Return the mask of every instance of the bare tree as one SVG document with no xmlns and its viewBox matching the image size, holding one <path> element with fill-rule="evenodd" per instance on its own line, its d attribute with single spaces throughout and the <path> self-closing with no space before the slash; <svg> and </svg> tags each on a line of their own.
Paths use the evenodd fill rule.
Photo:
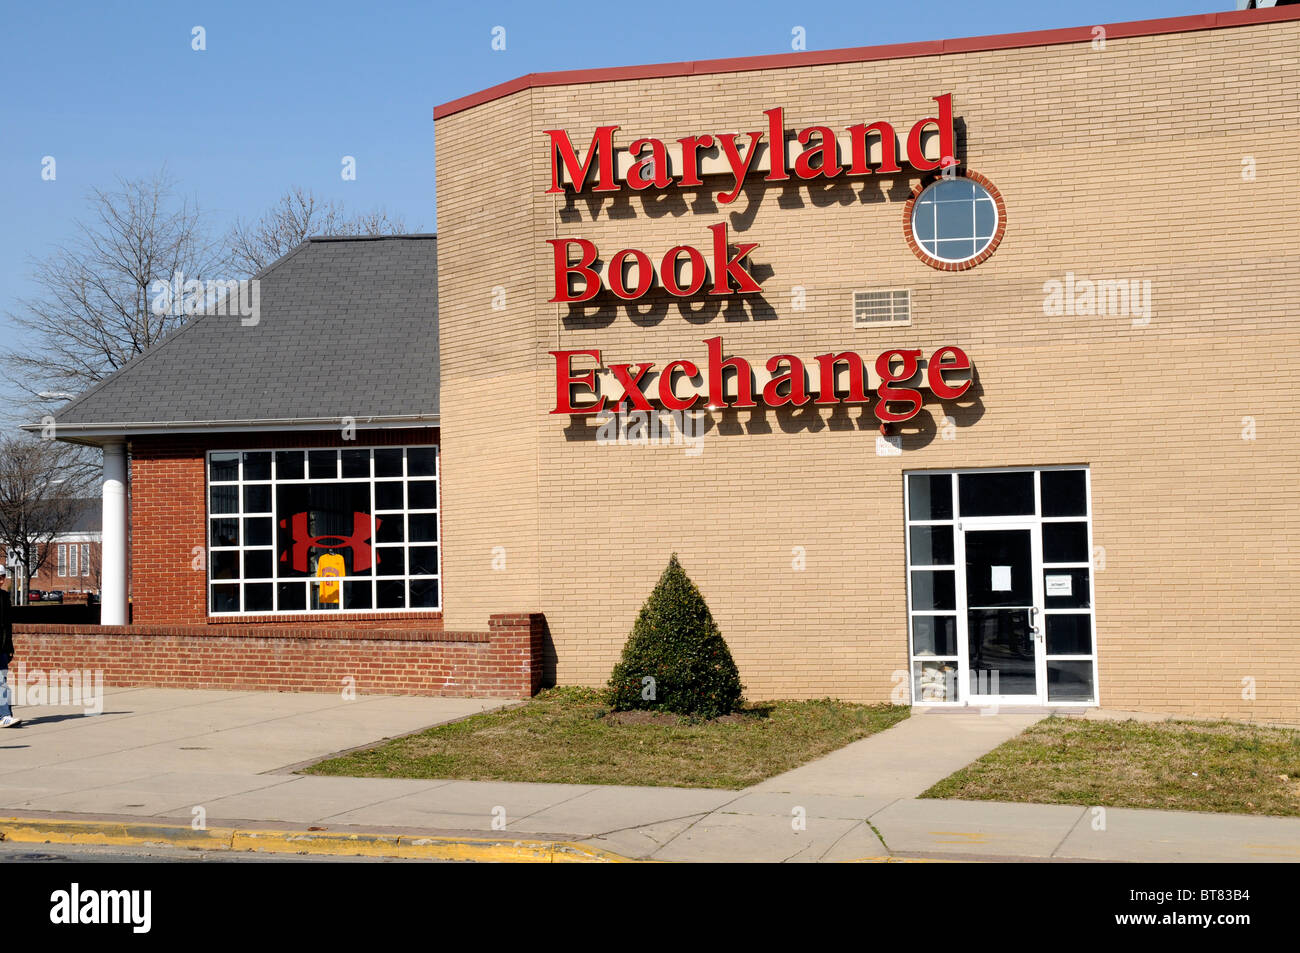
<svg viewBox="0 0 1300 953">
<path fill-rule="evenodd" d="M 91 490 L 81 459 L 73 446 L 34 437 L 0 435 L 0 543 L 5 549 L 7 567 L 21 584 L 21 591 L 25 599 L 31 577 L 39 571 L 48 559 L 53 539 L 71 528 Z"/>
<path fill-rule="evenodd" d="M 226 238 L 232 267 L 238 275 L 254 276 L 312 235 L 369 235 L 404 234 L 407 229 L 402 218 L 389 215 L 383 208 L 363 213 L 348 213 L 342 204 L 329 200 L 319 200 L 310 189 L 295 187 L 285 192 L 264 215 L 252 222 L 237 220 Z"/>
<path fill-rule="evenodd" d="M 119 179 L 116 190 L 93 189 L 89 195 L 89 216 L 75 223 L 75 238 L 35 265 L 34 283 L 43 291 L 39 298 L 22 301 L 19 312 L 10 316 L 15 324 L 29 332 L 30 347 L 5 354 L 6 373 L 16 389 L 29 395 L 52 391 L 82 392 L 145 351 L 187 318 L 176 306 L 159 307 L 159 287 L 181 280 L 207 280 L 225 268 L 225 250 L 206 236 L 196 203 L 176 195 L 174 182 L 165 169 L 145 179 Z"/>
</svg>

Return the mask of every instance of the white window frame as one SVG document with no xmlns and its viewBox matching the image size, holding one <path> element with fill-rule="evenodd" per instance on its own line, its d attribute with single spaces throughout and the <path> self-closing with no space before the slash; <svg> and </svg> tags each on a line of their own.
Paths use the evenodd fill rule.
<svg viewBox="0 0 1300 953">
<path fill-rule="evenodd" d="M 57 576 L 64 579 L 67 575 L 67 549 L 66 544 L 57 544 Z"/>
<path fill-rule="evenodd" d="M 1044 524 L 1086 521 L 1088 561 L 1063 563 L 1040 561 L 1041 549 L 1034 559 L 1042 575 L 1051 570 L 1087 569 L 1091 606 L 1080 609 L 1047 608 L 1043 598 L 1041 608 L 1044 639 L 1039 657 L 1042 671 L 1042 704 L 1052 707 L 1096 707 L 1101 705 L 1099 678 L 1097 627 L 1098 598 L 1094 563 L 1093 510 L 1090 466 L 1085 464 L 1067 465 L 920 470 L 903 471 L 903 482 L 908 665 L 907 678 L 913 705 L 928 707 L 965 707 L 971 705 L 967 679 L 968 638 L 965 605 L 965 573 L 961 559 L 963 548 L 958 537 L 963 522 L 973 524 L 971 528 L 995 528 L 999 521 L 1034 523 L 1041 529 Z M 913 610 L 911 528 L 916 526 L 951 526 L 953 535 L 954 564 L 915 567 L 924 570 L 951 570 L 954 574 L 956 610 Z M 915 668 L 918 662 L 949 660 L 949 656 L 915 656 L 913 617 L 917 616 L 954 616 L 956 621 L 958 699 L 950 701 L 925 700 L 917 697 Z M 1032 472 L 1034 476 L 1035 514 L 1001 517 L 962 517 L 957 478 L 961 475 L 997 472 Z M 1080 470 L 1085 474 L 1085 516 L 1042 517 L 1041 473 L 1045 472 Z M 948 520 L 915 520 L 911 518 L 908 479 L 913 476 L 950 476 L 953 514 Z M 1054 701 L 1047 697 L 1046 663 L 1060 661 L 1092 661 L 1093 699 L 1085 701 Z M 1090 614 L 1091 655 L 1048 654 L 1046 648 L 1046 624 L 1048 615 L 1081 614 Z M 975 704 L 990 704 L 990 699 L 977 697 Z M 1036 590 L 1043 582 L 1035 579 Z"/>
<path fill-rule="evenodd" d="M 81 543 L 81 576 L 87 576 L 91 575 L 90 568 L 90 543 Z"/>
<path fill-rule="evenodd" d="M 68 549 L 68 577 L 74 578 L 80 576 L 79 567 L 79 544 L 69 544 Z"/>
<path fill-rule="evenodd" d="M 328 446 L 251 448 L 209 450 L 205 455 L 206 580 L 208 616 L 216 618 L 260 617 L 267 616 L 329 619 L 359 615 L 400 614 L 425 614 L 443 611 L 443 544 L 441 520 L 441 457 L 439 445 L 404 444 L 351 447 Z M 368 579 L 372 585 L 371 608 L 335 608 L 279 609 L 279 582 L 305 582 L 309 596 L 319 577 L 275 577 L 276 527 L 276 487 L 286 485 L 346 484 L 365 482 L 369 484 L 371 517 L 400 517 L 403 521 L 403 541 L 399 544 L 370 544 L 378 553 L 388 548 L 403 550 L 404 573 L 392 576 L 345 577 L 339 583 Z M 403 509 L 376 510 L 375 487 L 383 483 L 409 484 L 412 480 L 435 482 L 435 508 L 407 508 L 405 492 Z M 279 479 L 276 453 L 308 453 L 323 451 L 335 452 L 334 478 L 311 477 L 308 456 L 303 479 Z M 435 581 L 437 606 L 376 607 L 378 582 L 403 582 L 408 604 L 412 581 Z M 242 578 L 245 551 L 270 551 L 272 560 L 272 578 Z M 268 518 L 272 524 L 271 545 L 244 546 L 244 520 L 248 517 Z M 342 478 L 341 451 L 362 450 L 370 452 L 370 476 Z M 411 574 L 410 549 L 436 545 L 438 558 L 437 575 Z M 269 480 L 243 480 L 243 455 L 249 453 L 269 453 L 272 473 Z M 395 477 L 376 477 L 373 453 L 386 450 L 402 451 L 402 475 Z M 437 540 L 410 542 L 408 515 L 434 515 Z M 269 513 L 245 511 L 245 485 L 266 485 L 270 487 L 271 509 Z M 239 520 L 239 546 L 213 546 L 213 522 L 220 519 Z M 248 584 L 268 584 L 272 585 L 272 609 L 245 609 L 244 587 Z M 213 579 L 212 558 L 214 552 L 235 553 L 240 574 L 236 579 Z M 213 455 L 238 454 L 238 478 L 233 481 L 211 479 Z M 212 513 L 212 486 L 236 487 L 237 512 Z M 215 611 L 214 587 L 238 584 L 240 611 Z M 409 475 L 409 450 L 433 450 L 434 475 Z"/>
<path fill-rule="evenodd" d="M 1001 221 L 996 199 L 989 189 L 980 183 L 966 177 L 948 178 L 940 177 L 925 187 L 917 196 L 913 206 L 911 223 L 913 237 L 917 247 L 934 260 L 947 263 L 961 263 L 973 260 L 985 251 L 996 238 Z M 973 215 L 976 203 L 987 201 L 992 205 L 994 217 L 992 228 L 987 238 L 980 237 L 978 228 L 972 223 L 972 235 L 943 238 L 938 234 L 937 203 L 932 200 L 927 206 L 922 204 L 922 200 L 927 193 L 938 189 L 948 182 L 967 182 L 984 194 L 970 200 Z M 983 242 L 972 254 L 958 258 L 949 258 L 938 253 L 939 242 L 950 240 L 970 241 L 977 244 Z M 932 219 L 934 238 L 926 240 L 920 239 L 916 224 L 918 215 L 926 206 L 934 209 Z M 933 251 L 925 245 L 927 240 L 935 246 Z"/>
</svg>

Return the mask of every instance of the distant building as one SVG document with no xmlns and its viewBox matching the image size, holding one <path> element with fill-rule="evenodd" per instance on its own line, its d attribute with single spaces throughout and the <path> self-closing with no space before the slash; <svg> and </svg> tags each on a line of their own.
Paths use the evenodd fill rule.
<svg viewBox="0 0 1300 953">
<path fill-rule="evenodd" d="M 58 590 L 67 593 L 99 593 L 101 585 L 102 504 L 98 498 L 80 501 L 79 509 L 67 530 L 54 536 L 48 546 L 42 547 L 38 555 L 39 569 L 30 579 L 29 590 Z M 17 567 L 4 547 L 0 545 L 0 558 L 15 576 L 19 576 Z"/>
</svg>

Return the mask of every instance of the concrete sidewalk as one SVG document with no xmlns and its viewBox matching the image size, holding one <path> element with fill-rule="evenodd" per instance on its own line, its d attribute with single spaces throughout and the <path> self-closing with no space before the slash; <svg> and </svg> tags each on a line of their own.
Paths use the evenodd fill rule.
<svg viewBox="0 0 1300 953">
<path fill-rule="evenodd" d="M 209 828 L 322 828 L 329 835 L 363 832 L 400 837 L 446 836 L 576 844 L 630 858 L 675 861 L 824 861 L 915 858 L 1143 860 L 1300 860 L 1300 819 L 1267 818 L 1062 806 L 916 799 L 927 787 L 1026 728 L 1043 714 L 918 713 L 895 727 L 743 791 L 455 781 L 316 777 L 291 774 L 294 764 L 473 713 L 505 702 L 372 696 L 346 702 L 336 696 L 139 689 L 109 690 L 104 715 L 85 717 L 76 709 L 30 708 L 21 711 L 29 727 L 0 733 L 0 816 L 99 819 L 188 826 L 200 807 Z"/>
</svg>

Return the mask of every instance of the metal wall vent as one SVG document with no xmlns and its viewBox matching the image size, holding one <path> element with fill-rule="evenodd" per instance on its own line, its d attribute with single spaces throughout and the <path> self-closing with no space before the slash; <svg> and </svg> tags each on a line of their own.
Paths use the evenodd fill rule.
<svg viewBox="0 0 1300 953">
<path fill-rule="evenodd" d="M 910 323 L 910 289 L 891 289 L 889 290 L 855 291 L 853 295 L 853 324 L 855 328 L 888 324 L 898 325 Z"/>
</svg>

